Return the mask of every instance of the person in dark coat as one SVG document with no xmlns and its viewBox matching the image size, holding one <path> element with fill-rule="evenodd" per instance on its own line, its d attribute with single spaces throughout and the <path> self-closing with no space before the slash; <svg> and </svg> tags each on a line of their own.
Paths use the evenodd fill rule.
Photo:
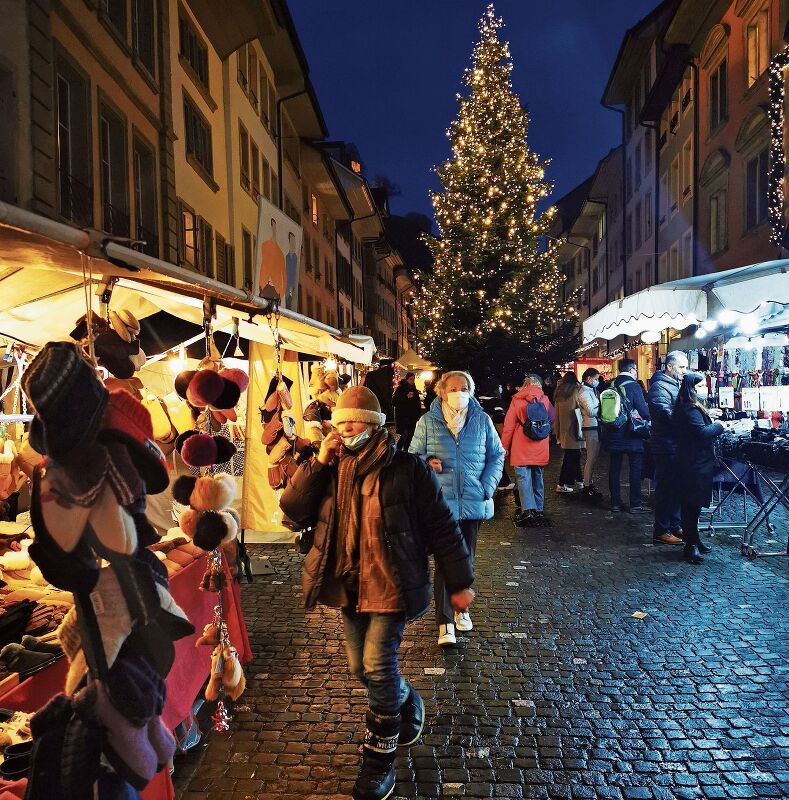
<svg viewBox="0 0 789 800">
<path fill-rule="evenodd" d="M 648 399 L 652 424 L 650 443 L 651 454 L 654 462 L 655 488 L 655 517 L 653 539 L 654 544 L 680 544 L 682 532 L 680 514 L 680 502 L 676 484 L 677 467 L 676 460 L 677 445 L 674 418 L 674 413 L 682 379 L 688 369 L 688 360 L 684 353 L 676 350 L 666 354 L 665 369 L 654 374 L 650 380 Z"/>
<path fill-rule="evenodd" d="M 626 423 L 622 428 L 617 429 L 610 426 L 603 426 L 604 444 L 610 455 L 609 484 L 612 511 L 622 511 L 621 488 L 621 469 L 625 454 L 628 456 L 630 489 L 630 514 L 644 514 L 650 511 L 642 505 L 641 490 L 642 462 L 644 450 L 644 441 L 633 434 Z M 637 382 L 638 371 L 636 362 L 630 359 L 621 359 L 618 364 L 619 375 L 613 382 L 612 387 L 627 397 L 631 409 L 637 412 L 643 419 L 650 420 L 650 413 L 641 388 Z"/>
<path fill-rule="evenodd" d="M 386 415 L 386 424 L 394 424 L 394 409 L 392 403 L 392 398 L 394 386 L 394 374 L 393 361 L 389 359 L 380 359 L 379 368 L 366 373 L 363 383 L 377 398 L 381 407 L 381 411 Z"/>
<path fill-rule="evenodd" d="M 398 449 L 407 452 L 417 423 L 423 411 L 420 396 L 415 384 L 415 373 L 407 372 L 405 376 L 400 382 L 392 397 L 395 421 L 395 430 L 399 434 Z"/>
<path fill-rule="evenodd" d="M 395 784 L 394 761 L 397 747 L 414 744 L 423 732 L 425 709 L 421 697 L 399 672 L 398 652 L 406 623 L 424 614 L 431 603 L 432 590 L 428 554 L 433 553 L 455 611 L 465 612 L 473 600 L 473 563 L 458 523 L 443 496 L 437 476 L 419 456 L 397 451 L 376 396 L 366 387 L 352 387 L 340 396 L 331 416 L 336 429 L 323 440 L 318 456 L 301 465 L 279 499 L 284 515 L 303 528 L 314 527 L 313 542 L 305 558 L 302 585 L 305 606 L 310 609 L 318 603 L 341 609 L 349 670 L 367 689 L 369 706 L 361 769 L 352 793 L 354 800 L 383 800 L 392 794 Z"/>
<path fill-rule="evenodd" d="M 429 412 L 433 402 L 437 396 L 435 388 L 440 379 L 440 376 L 436 376 L 431 380 L 426 382 L 425 386 L 424 409 L 424 413 Z"/>
<path fill-rule="evenodd" d="M 681 506 L 681 519 L 685 545 L 683 556 L 691 564 L 703 564 L 701 555 L 709 552 L 709 548 L 700 541 L 698 526 L 701 509 L 710 505 L 712 497 L 713 479 L 719 469 L 718 460 L 713 451 L 713 440 L 724 431 L 724 426 L 711 418 L 721 414 L 720 409 L 708 409 L 698 400 L 696 385 L 704 379 L 699 373 L 687 373 L 683 378 L 674 415 L 677 444 L 677 485 Z"/>
</svg>

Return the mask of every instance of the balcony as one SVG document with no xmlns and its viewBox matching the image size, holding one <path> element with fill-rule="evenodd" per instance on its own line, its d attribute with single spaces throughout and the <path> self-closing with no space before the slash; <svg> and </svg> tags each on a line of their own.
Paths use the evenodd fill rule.
<svg viewBox="0 0 789 800">
<path fill-rule="evenodd" d="M 128 214 L 107 202 L 102 203 L 102 230 L 114 236 L 129 237 L 130 233 L 130 219 Z"/>
<path fill-rule="evenodd" d="M 93 227 L 93 191 L 92 187 L 81 182 L 72 176 L 62 171 L 59 174 L 60 202 L 60 212 L 62 216 L 68 219 L 80 227 Z"/>
</svg>

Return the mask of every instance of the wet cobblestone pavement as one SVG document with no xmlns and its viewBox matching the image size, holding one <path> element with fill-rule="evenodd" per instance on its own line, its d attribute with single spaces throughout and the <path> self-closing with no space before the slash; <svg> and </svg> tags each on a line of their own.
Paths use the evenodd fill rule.
<svg viewBox="0 0 789 800">
<path fill-rule="evenodd" d="M 510 522 L 515 505 L 510 497 L 499 499 L 496 519 L 482 526 L 477 558 L 477 599 L 472 609 L 475 629 L 449 651 L 438 650 L 432 614 L 409 626 L 401 653 L 402 670 L 425 697 L 428 715 L 423 741 L 398 756 L 396 798 L 472 797 L 653 799 L 789 797 L 789 558 L 747 560 L 740 555 L 737 540 L 728 533 L 706 538 L 715 549 L 700 568 L 679 561 L 680 548 L 651 545 L 651 520 L 589 508 L 576 498 L 549 496 L 547 507 L 554 529 L 518 530 Z M 277 573 L 243 585 L 244 606 L 255 658 L 248 670 L 247 689 L 228 734 L 210 734 L 202 745 L 176 760 L 176 793 L 184 799 L 348 797 L 357 769 L 366 703 L 364 692 L 346 677 L 338 613 L 324 609 L 305 615 L 299 601 L 300 556 L 289 546 L 255 548 L 269 558 Z M 777 520 L 777 538 L 785 540 L 788 520 Z"/>
</svg>

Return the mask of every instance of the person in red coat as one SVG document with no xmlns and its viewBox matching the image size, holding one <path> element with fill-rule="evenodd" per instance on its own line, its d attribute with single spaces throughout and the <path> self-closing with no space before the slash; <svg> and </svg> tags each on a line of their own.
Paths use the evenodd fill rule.
<svg viewBox="0 0 789 800">
<path fill-rule="evenodd" d="M 521 505 L 521 513 L 516 517 L 515 524 L 519 527 L 534 527 L 550 525 L 544 515 L 544 468 L 549 462 L 549 437 L 538 440 L 528 437 L 523 429 L 523 423 L 527 417 L 527 407 L 530 402 L 541 402 L 545 407 L 551 424 L 555 423 L 555 411 L 550 401 L 543 391 L 541 378 L 537 375 L 531 374 L 526 376 L 523 387 L 513 396 L 505 418 L 502 439 L 510 464 L 514 467 Z"/>
</svg>

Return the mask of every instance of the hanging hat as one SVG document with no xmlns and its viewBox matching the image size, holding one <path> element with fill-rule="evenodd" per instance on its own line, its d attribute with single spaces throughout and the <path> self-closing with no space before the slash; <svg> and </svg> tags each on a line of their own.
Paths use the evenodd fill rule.
<svg viewBox="0 0 789 800">
<path fill-rule="evenodd" d="M 128 392 L 121 389 L 109 393 L 109 400 L 105 414 L 103 428 L 100 434 L 101 440 L 120 441 L 127 445 L 132 459 L 145 483 L 148 494 L 154 494 L 164 491 L 169 483 L 169 479 L 165 457 L 153 439 L 153 430 L 150 414 L 145 407 Z"/>
<path fill-rule="evenodd" d="M 347 390 L 339 397 L 332 413 L 332 423 L 336 425 L 344 421 L 369 423 L 383 426 L 386 422 L 386 415 L 381 412 L 380 404 L 375 394 L 364 386 L 356 386 Z"/>
<path fill-rule="evenodd" d="M 95 354 L 100 365 L 104 367 L 114 376 L 121 379 L 129 379 L 134 375 L 135 369 L 130 357 L 140 352 L 138 342 L 131 343 L 124 341 L 114 330 L 108 330 L 96 337 L 94 344 Z"/>
<path fill-rule="evenodd" d="M 92 368 L 81 355 L 78 346 L 68 342 L 51 342 L 46 344 L 30 364 L 22 377 L 21 386 L 37 413 L 30 428 L 30 444 L 38 452 L 56 458 L 64 456 L 79 446 L 87 445 L 94 441 L 100 426 L 103 412 L 108 400 L 107 392 Z"/>
<path fill-rule="evenodd" d="M 118 311 L 109 311 L 109 321 L 112 328 L 124 341 L 130 342 L 140 334 L 140 324 L 136 317 L 129 311 L 125 309 Z"/>
</svg>

